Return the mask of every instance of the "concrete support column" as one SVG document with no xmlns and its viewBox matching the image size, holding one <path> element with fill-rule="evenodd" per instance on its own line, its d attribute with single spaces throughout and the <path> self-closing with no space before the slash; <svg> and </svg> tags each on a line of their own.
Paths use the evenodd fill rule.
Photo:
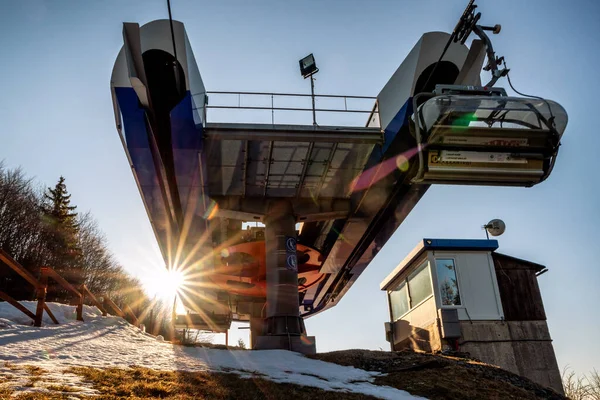
<svg viewBox="0 0 600 400">
<path fill-rule="evenodd" d="M 251 317 L 250 320 L 250 348 L 252 349 L 256 348 L 257 338 L 264 335 L 264 325 L 265 319 L 261 318 Z"/>
<path fill-rule="evenodd" d="M 266 271 L 266 316 L 263 327 L 263 336 L 259 336 L 253 341 L 256 349 L 284 349 L 310 354 L 316 351 L 314 339 L 306 336 L 304 324 L 299 312 L 298 279 L 296 252 L 296 240 L 295 221 L 292 204 L 287 200 L 270 200 L 265 221 Z"/>
<path fill-rule="evenodd" d="M 295 220 L 290 202 L 281 200 L 282 201 L 272 201 L 269 205 L 265 221 L 266 270 L 267 288 L 266 299 L 267 297 L 266 318 L 280 317 L 299 317 L 298 282 L 297 263 L 295 259 L 295 243 L 296 239 Z M 288 260 L 287 240 L 294 242 L 294 260 Z"/>
</svg>

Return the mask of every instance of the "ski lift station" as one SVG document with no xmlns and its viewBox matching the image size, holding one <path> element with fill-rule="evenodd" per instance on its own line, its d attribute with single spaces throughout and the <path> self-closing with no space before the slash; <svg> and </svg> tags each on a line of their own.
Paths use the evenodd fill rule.
<svg viewBox="0 0 600 400">
<path fill-rule="evenodd" d="M 495 83 L 509 74 L 502 57 L 497 57 L 486 32 L 499 33 L 500 26 L 481 26 L 472 0 L 452 33 L 425 32 L 376 97 L 314 94 L 313 76 L 318 70 L 313 55 L 300 60 L 301 76 L 311 80 L 312 94 L 207 91 L 195 59 L 203 56 L 201 40 L 188 37 L 183 23 L 171 20 L 156 20 L 143 25 L 124 23 L 123 45 L 116 58 L 110 82 L 117 128 L 167 268 L 184 272 L 186 283 L 179 294 L 186 312 L 174 318 L 176 327 L 226 332 L 232 321 L 249 321 L 253 349 L 283 348 L 306 353 L 315 352 L 315 339 L 305 331 L 304 318 L 326 311 L 340 301 L 432 184 L 491 185 L 531 187 L 544 181 L 552 171 L 568 116 L 557 102 L 539 98 L 510 96 Z M 480 82 L 482 69 L 491 75 L 490 82 Z M 469 47 L 464 43 L 472 33 L 477 37 Z"/>
<path fill-rule="evenodd" d="M 390 322 L 385 323 L 386 337 L 390 343 L 392 351 L 407 349 L 429 352 L 449 350 L 465 352 L 479 360 L 498 366 L 562 393 L 562 382 L 549 331 L 537 277 L 548 270 L 544 266 L 528 261 L 498 253 L 498 240 L 459 240 L 423 239 L 414 249 L 385 279 L 379 287 L 387 293 L 390 315 Z"/>
</svg>

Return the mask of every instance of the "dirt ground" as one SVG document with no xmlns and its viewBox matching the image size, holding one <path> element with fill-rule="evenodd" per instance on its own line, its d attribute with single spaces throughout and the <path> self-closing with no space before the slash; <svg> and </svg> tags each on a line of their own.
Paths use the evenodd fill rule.
<svg viewBox="0 0 600 400">
<path fill-rule="evenodd" d="M 451 355 L 434 355 L 410 351 L 392 352 L 361 350 L 346 350 L 319 354 L 311 357 L 324 361 L 371 371 L 377 371 L 387 374 L 376 379 L 375 384 L 392 386 L 415 395 L 426 397 L 432 400 L 453 399 L 469 400 L 482 399 L 567 399 L 548 388 L 543 387 L 527 379 L 494 366 L 466 358 L 461 354 Z"/>
<path fill-rule="evenodd" d="M 30 366 L 13 367 L 28 371 L 28 382 L 24 385 L 33 388 L 45 386 L 43 392 L 18 393 L 0 384 L 0 399 L 9 398 L 18 400 L 61 399 L 93 399 L 97 400 L 124 399 L 319 399 L 327 400 L 362 399 L 374 398 L 365 395 L 328 391 L 299 385 L 278 383 L 265 379 L 259 374 L 253 374 L 249 380 L 233 373 L 169 371 L 159 371 L 135 366 L 125 369 L 112 368 L 102 369 L 83 367 L 74 367 L 68 372 L 82 377 L 97 391 L 95 396 L 87 396 L 65 385 L 46 385 L 43 381 L 44 370 Z M 347 350 L 318 354 L 310 358 L 366 370 L 380 372 L 384 375 L 375 378 L 375 384 L 389 386 L 433 400 L 444 399 L 567 399 L 562 396 L 527 379 L 493 366 L 467 358 L 463 354 L 445 355 L 433 355 L 409 351 L 395 352 L 360 350 Z"/>
</svg>

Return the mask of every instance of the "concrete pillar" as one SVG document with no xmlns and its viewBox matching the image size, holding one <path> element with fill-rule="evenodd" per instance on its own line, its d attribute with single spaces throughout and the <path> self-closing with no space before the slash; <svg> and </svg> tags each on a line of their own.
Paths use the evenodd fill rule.
<svg viewBox="0 0 600 400">
<path fill-rule="evenodd" d="M 250 348 L 252 349 L 256 348 L 256 342 L 258 337 L 264 335 L 264 325 L 265 319 L 261 318 L 251 317 L 250 320 Z"/>
<path fill-rule="evenodd" d="M 266 270 L 267 291 L 266 296 L 266 315 L 263 328 L 263 336 L 256 337 L 256 341 L 252 340 L 256 349 L 285 349 L 305 353 L 316 353 L 314 338 L 307 337 L 302 319 L 299 312 L 297 261 L 296 256 L 296 239 L 295 220 L 291 203 L 287 200 L 271 200 L 265 220 Z"/>
<path fill-rule="evenodd" d="M 293 260 L 288 260 L 287 241 L 296 241 L 295 220 L 291 204 L 287 201 L 273 201 L 269 206 L 265 221 L 266 268 L 267 288 L 266 318 L 281 317 L 299 317 L 298 283 L 297 263 L 295 259 L 295 247 Z"/>
</svg>

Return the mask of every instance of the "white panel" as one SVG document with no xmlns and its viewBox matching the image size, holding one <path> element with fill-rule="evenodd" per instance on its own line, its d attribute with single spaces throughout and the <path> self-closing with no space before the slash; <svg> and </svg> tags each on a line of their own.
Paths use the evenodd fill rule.
<svg viewBox="0 0 600 400">
<path fill-rule="evenodd" d="M 414 87 L 418 78 L 427 67 L 437 62 L 450 35 L 443 32 L 428 32 L 422 36 L 378 95 L 378 103 L 380 116 L 381 126 L 385 129 L 408 99 L 413 96 Z M 449 61 L 455 64 L 460 70 L 465 60 L 469 50 L 467 46 L 453 43 L 449 47 L 442 61 Z"/>
<path fill-rule="evenodd" d="M 434 251 L 430 256 L 430 261 L 434 264 L 433 258 L 454 258 L 461 301 L 462 305 L 449 308 L 457 308 L 459 320 L 500 320 L 504 318 L 492 260 L 489 252 L 446 252 Z M 441 306 L 437 276 L 437 268 L 431 268 L 435 271 L 433 279 L 437 306 Z"/>
<path fill-rule="evenodd" d="M 400 319 L 406 321 L 413 327 L 424 328 L 434 323 L 437 317 L 437 310 L 434 297 L 432 295 L 430 298 L 424 301 L 416 307 L 411 310 Z"/>
</svg>

